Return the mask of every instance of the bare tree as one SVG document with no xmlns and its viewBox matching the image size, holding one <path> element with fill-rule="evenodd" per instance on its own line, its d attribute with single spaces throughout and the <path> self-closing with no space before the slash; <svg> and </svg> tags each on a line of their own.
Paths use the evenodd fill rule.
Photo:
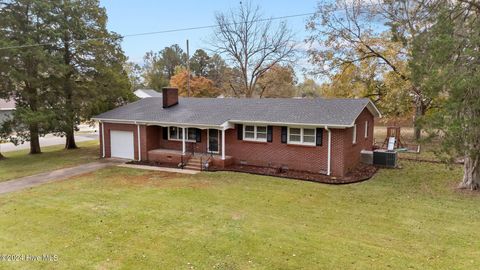
<svg viewBox="0 0 480 270">
<path fill-rule="evenodd" d="M 257 89 L 257 81 L 264 73 L 277 64 L 288 62 L 291 63 L 295 54 L 295 47 L 294 36 L 284 21 L 274 26 L 271 19 L 264 19 L 258 6 L 254 8 L 249 2 L 241 3 L 237 10 L 231 10 L 227 13 L 217 13 L 216 18 L 217 26 L 214 31 L 214 37 L 212 45 L 216 52 L 224 56 L 240 71 L 242 84 L 242 87 L 231 87 L 236 96 L 254 97 Z"/>
<path fill-rule="evenodd" d="M 319 67 L 319 73 L 330 75 L 337 73 L 339 68 L 348 65 L 359 64 L 374 60 L 386 69 L 396 74 L 397 78 L 410 85 L 409 91 L 411 96 L 416 118 L 423 116 L 432 105 L 432 100 L 419 88 L 411 83 L 411 75 L 406 64 L 411 56 L 411 42 L 426 26 L 429 22 L 429 7 L 435 1 L 429 0 L 404 0 L 392 1 L 388 0 L 380 1 L 372 0 L 368 1 L 354 0 L 338 0 L 334 3 L 319 3 L 316 13 L 307 25 L 312 34 L 308 40 L 312 45 L 310 52 L 311 61 Z M 420 128 L 416 125 L 415 132 L 415 138 L 420 139 Z"/>
</svg>

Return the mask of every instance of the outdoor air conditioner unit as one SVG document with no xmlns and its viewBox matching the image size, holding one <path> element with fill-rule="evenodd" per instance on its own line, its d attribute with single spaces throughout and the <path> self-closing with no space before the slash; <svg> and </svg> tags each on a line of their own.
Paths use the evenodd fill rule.
<svg viewBox="0 0 480 270">
<path fill-rule="evenodd" d="M 383 150 L 375 150 L 373 153 L 373 164 L 379 166 L 383 166 L 389 168 L 396 168 L 397 166 L 397 162 L 398 158 L 397 157 L 397 152 L 393 151 Z"/>
<path fill-rule="evenodd" d="M 361 161 L 363 164 L 372 165 L 373 163 L 373 151 L 363 150 L 361 152 Z"/>
</svg>

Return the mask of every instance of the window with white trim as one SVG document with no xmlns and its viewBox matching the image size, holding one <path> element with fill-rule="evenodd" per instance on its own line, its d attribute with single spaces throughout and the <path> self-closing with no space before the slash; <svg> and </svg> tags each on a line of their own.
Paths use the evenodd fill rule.
<svg viewBox="0 0 480 270">
<path fill-rule="evenodd" d="M 244 125 L 244 126 L 243 135 L 243 140 L 267 142 L 267 126 L 246 125 Z"/>
<path fill-rule="evenodd" d="M 353 138 L 352 142 L 354 145 L 357 141 L 357 137 L 356 139 L 357 135 L 357 124 L 354 124 L 353 131 Z"/>
<path fill-rule="evenodd" d="M 289 127 L 288 130 L 288 144 L 292 144 L 315 145 L 316 141 L 316 129 L 311 128 Z"/>
<path fill-rule="evenodd" d="M 368 138 L 368 121 L 365 121 L 365 132 L 364 137 L 367 138 Z"/>
<path fill-rule="evenodd" d="M 173 126 L 169 127 L 169 140 L 182 140 L 183 136 L 183 132 L 181 127 L 171 127 Z M 190 141 L 191 142 L 196 141 L 196 129 L 194 128 L 186 128 L 185 133 L 187 134 L 187 138 L 186 141 Z"/>
</svg>

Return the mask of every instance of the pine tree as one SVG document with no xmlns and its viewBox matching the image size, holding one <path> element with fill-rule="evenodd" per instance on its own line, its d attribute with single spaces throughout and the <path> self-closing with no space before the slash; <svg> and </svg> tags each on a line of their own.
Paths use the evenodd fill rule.
<svg viewBox="0 0 480 270">
<path fill-rule="evenodd" d="M 11 124 L 19 141 L 30 141 L 30 154 L 41 153 L 39 137 L 51 131 L 51 120 L 53 115 L 46 99 L 49 90 L 47 85 L 51 71 L 52 59 L 46 46 L 36 46 L 35 44 L 47 43 L 53 41 L 53 33 L 47 25 L 52 5 L 51 1 L 28 0 L 0 2 L 0 47 L 5 48 L 0 51 L 0 95 L 15 100 L 17 107 L 12 119 Z"/>
<path fill-rule="evenodd" d="M 428 130 L 432 136 L 441 137 L 441 147 L 438 152 L 447 158 L 453 159 L 463 155 L 464 163 L 464 176 L 459 188 L 480 189 L 480 6 L 476 7 L 474 2 L 464 1 L 454 2 L 442 0 L 436 13 L 432 26 L 416 39 L 411 64 L 414 83 L 424 88 L 428 95 L 439 100 L 439 106 L 423 118 L 421 122 Z"/>
<path fill-rule="evenodd" d="M 95 0 L 75 1 L 56 1 L 53 13 L 53 21 L 56 37 L 56 41 L 52 51 L 57 61 L 56 66 L 57 71 L 54 84 L 52 88 L 56 90 L 52 101 L 57 117 L 57 131 L 66 137 L 65 149 L 76 149 L 74 133 L 81 120 L 88 120 L 91 116 L 100 111 L 95 107 L 100 106 L 106 109 L 112 108 L 117 104 L 132 98 L 129 89 L 129 81 L 126 73 L 123 69 L 126 59 L 120 47 L 120 36 L 110 32 L 106 29 L 107 17 L 105 9 L 99 6 L 99 1 Z M 106 102 L 102 106 L 100 102 Z"/>
</svg>

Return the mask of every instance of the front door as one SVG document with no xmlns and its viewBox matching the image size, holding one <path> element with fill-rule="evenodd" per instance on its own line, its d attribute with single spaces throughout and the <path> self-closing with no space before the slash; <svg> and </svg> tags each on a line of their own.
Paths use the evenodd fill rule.
<svg viewBox="0 0 480 270">
<path fill-rule="evenodd" d="M 208 150 L 209 152 L 218 153 L 219 151 L 219 130 L 215 129 L 208 129 Z"/>
</svg>

